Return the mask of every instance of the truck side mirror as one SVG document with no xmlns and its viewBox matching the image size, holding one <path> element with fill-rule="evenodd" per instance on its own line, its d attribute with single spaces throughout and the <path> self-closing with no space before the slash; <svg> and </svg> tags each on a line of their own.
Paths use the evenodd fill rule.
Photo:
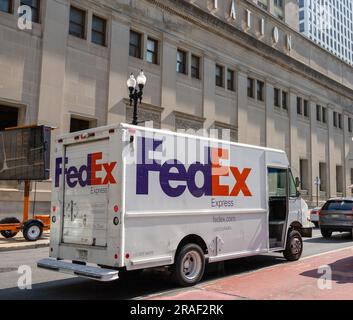
<svg viewBox="0 0 353 320">
<path fill-rule="evenodd" d="M 296 187 L 299 188 L 301 183 L 300 179 L 297 177 L 295 180 Z"/>
</svg>

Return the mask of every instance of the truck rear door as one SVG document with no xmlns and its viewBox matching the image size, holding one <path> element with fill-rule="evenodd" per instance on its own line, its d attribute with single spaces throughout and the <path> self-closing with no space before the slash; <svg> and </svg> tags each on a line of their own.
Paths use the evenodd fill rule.
<svg viewBox="0 0 353 320">
<path fill-rule="evenodd" d="M 107 247 L 108 200 L 110 184 L 115 178 L 111 175 L 115 165 L 110 163 L 109 146 L 109 138 L 97 141 L 85 142 L 65 146 L 65 162 L 62 167 L 65 173 L 63 208 L 63 217 L 62 242 L 66 244 L 82 245 L 100 247 Z"/>
</svg>

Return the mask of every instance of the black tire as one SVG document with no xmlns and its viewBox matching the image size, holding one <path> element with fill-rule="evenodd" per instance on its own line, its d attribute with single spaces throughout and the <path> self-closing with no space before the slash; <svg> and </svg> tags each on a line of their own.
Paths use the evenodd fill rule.
<svg viewBox="0 0 353 320">
<path fill-rule="evenodd" d="M 39 240 L 41 238 L 43 231 L 43 225 L 38 221 L 30 221 L 24 225 L 23 230 L 23 235 L 26 240 L 30 242 L 34 242 Z"/>
<path fill-rule="evenodd" d="M 178 251 L 175 263 L 171 269 L 172 273 L 172 278 L 175 283 L 180 286 L 184 287 L 188 287 L 196 285 L 202 278 L 204 274 L 205 270 L 205 258 L 203 250 L 198 245 L 194 244 L 187 244 Z M 188 262 L 188 268 L 185 267 Z M 192 264 L 190 267 L 190 263 Z"/>
<path fill-rule="evenodd" d="M 284 257 L 289 261 L 294 262 L 292 261 L 297 261 L 301 258 L 303 251 L 303 241 L 301 235 L 298 231 L 292 230 L 290 230 L 288 235 L 286 247 L 286 249 L 283 253 Z"/>
<path fill-rule="evenodd" d="M 326 239 L 330 239 L 332 236 L 332 234 L 333 232 L 329 230 L 321 229 L 321 233 L 324 238 Z"/>
<path fill-rule="evenodd" d="M 20 224 L 20 221 L 16 218 L 5 218 L 0 221 L 0 225 L 3 224 Z M 0 233 L 4 238 L 9 239 L 14 237 L 19 233 L 15 232 L 11 232 L 10 230 L 4 230 L 6 231 L 1 231 Z"/>
</svg>

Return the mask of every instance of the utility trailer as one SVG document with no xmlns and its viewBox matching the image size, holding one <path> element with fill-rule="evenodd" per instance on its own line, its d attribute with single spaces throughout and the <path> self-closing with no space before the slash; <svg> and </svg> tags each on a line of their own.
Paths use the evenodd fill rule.
<svg viewBox="0 0 353 320">
<path fill-rule="evenodd" d="M 35 215 L 35 200 L 33 206 L 33 214 L 30 218 L 30 195 L 31 181 L 41 181 L 48 180 L 50 175 L 50 151 L 51 127 L 43 126 L 31 125 L 33 126 L 26 126 L 10 128 L 0 132 L 0 180 L 7 181 L 24 181 L 23 212 L 23 217 L 21 221 L 14 217 L 6 217 L 0 221 L 0 233 L 4 238 L 9 239 L 14 237 L 21 231 L 24 237 L 27 241 L 35 241 L 39 240 L 43 232 L 50 230 L 50 215 Z"/>
<path fill-rule="evenodd" d="M 56 145 L 56 166 L 53 181 L 52 217 L 50 251 L 50 258 L 38 261 L 38 267 L 101 281 L 111 281 L 119 278 L 119 273 L 165 266 L 179 285 L 184 286 L 194 285 L 202 279 L 206 264 L 272 252 L 282 252 L 287 260 L 292 261 L 300 259 L 303 249 L 302 236 L 310 236 L 311 230 L 308 207 L 297 190 L 285 152 L 202 137 L 123 124 L 119 124 L 61 136 Z"/>
</svg>

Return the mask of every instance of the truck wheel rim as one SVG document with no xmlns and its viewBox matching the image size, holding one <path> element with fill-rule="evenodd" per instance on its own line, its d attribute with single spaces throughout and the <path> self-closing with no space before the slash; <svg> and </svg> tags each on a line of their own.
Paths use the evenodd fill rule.
<svg viewBox="0 0 353 320">
<path fill-rule="evenodd" d="M 291 248 L 292 254 L 296 255 L 300 253 L 302 249 L 302 245 L 301 241 L 297 238 L 293 238 L 291 244 Z"/>
<path fill-rule="evenodd" d="M 197 278 L 201 272 L 202 264 L 200 255 L 195 251 L 189 251 L 184 257 L 181 264 L 182 272 L 183 276 L 188 280 L 191 281 Z"/>
<path fill-rule="evenodd" d="M 37 239 L 39 237 L 40 233 L 40 228 L 37 226 L 31 226 L 28 231 L 28 235 L 30 239 Z"/>
</svg>

